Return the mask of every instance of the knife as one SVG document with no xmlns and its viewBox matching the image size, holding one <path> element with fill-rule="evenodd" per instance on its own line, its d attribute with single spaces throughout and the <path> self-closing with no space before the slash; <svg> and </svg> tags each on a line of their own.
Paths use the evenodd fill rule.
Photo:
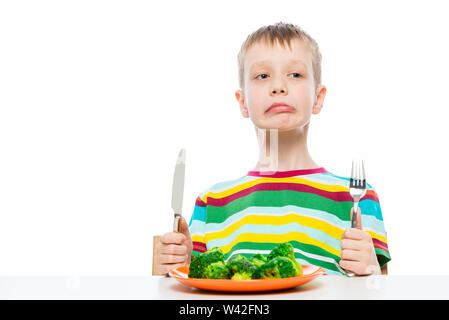
<svg viewBox="0 0 449 320">
<path fill-rule="evenodd" d="M 184 190 L 185 168 L 186 153 L 185 149 L 181 149 L 178 155 L 173 179 L 172 194 L 172 208 L 174 212 L 174 219 L 173 232 L 179 232 L 180 228 L 180 219 L 182 214 L 183 194 Z"/>
</svg>

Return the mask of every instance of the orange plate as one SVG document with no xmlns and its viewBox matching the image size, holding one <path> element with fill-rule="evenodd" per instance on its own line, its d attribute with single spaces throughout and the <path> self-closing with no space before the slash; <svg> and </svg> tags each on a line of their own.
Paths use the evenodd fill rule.
<svg viewBox="0 0 449 320">
<path fill-rule="evenodd" d="M 224 279 L 197 279 L 188 277 L 189 270 L 189 266 L 185 266 L 179 267 L 169 272 L 169 275 L 185 285 L 201 289 L 216 291 L 239 292 L 255 292 L 281 290 L 295 287 L 309 282 L 321 275 L 326 271 L 321 267 L 310 265 L 302 265 L 303 276 L 277 279 L 238 280 Z"/>
</svg>

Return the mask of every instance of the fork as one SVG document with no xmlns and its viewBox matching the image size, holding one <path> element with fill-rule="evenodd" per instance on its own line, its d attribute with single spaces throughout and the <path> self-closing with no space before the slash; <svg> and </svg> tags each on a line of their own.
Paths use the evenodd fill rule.
<svg viewBox="0 0 449 320">
<path fill-rule="evenodd" d="M 352 162 L 352 167 L 351 171 L 350 184 L 349 192 L 354 201 L 352 218 L 351 223 L 351 228 L 356 228 L 357 224 L 357 216 L 358 204 L 361 198 L 365 195 L 366 191 L 366 180 L 364 166 L 362 159 L 361 162 L 355 161 Z M 347 277 L 353 277 L 356 275 L 351 272 L 346 272 Z"/>
<path fill-rule="evenodd" d="M 350 185 L 349 192 L 354 201 L 352 218 L 351 225 L 352 228 L 356 228 L 357 222 L 357 216 L 358 204 L 361 198 L 365 195 L 366 191 L 366 179 L 364 167 L 363 160 L 359 161 L 352 161 L 352 167 L 350 181 Z"/>
</svg>

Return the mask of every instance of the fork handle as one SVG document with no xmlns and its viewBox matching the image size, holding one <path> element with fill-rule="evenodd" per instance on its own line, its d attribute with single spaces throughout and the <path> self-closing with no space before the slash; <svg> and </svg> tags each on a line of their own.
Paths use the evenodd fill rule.
<svg viewBox="0 0 449 320">
<path fill-rule="evenodd" d="M 352 215 L 351 226 L 352 228 L 356 228 L 357 226 L 357 217 L 358 205 L 358 201 L 355 201 L 353 207 Z"/>
<path fill-rule="evenodd" d="M 351 226 L 352 228 L 356 228 L 357 226 L 357 220 L 358 202 L 360 201 L 354 201 L 353 209 L 352 213 Z M 355 275 L 354 273 L 350 272 L 346 272 L 346 276 L 350 277 L 354 277 Z"/>
<path fill-rule="evenodd" d="M 351 226 L 352 228 L 356 228 L 357 226 L 357 220 L 358 202 L 360 201 L 354 201 L 354 204 L 352 209 L 352 213 Z M 354 273 L 350 272 L 346 272 L 346 276 L 350 277 L 354 277 L 355 275 Z"/>
</svg>

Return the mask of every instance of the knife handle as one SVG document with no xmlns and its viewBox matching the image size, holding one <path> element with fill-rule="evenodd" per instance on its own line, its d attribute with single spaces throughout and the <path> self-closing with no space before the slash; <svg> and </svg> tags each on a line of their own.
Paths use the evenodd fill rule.
<svg viewBox="0 0 449 320">
<path fill-rule="evenodd" d="M 181 215 L 179 214 L 175 214 L 174 220 L 173 231 L 174 232 L 179 232 L 180 230 L 180 223 Z"/>
</svg>

